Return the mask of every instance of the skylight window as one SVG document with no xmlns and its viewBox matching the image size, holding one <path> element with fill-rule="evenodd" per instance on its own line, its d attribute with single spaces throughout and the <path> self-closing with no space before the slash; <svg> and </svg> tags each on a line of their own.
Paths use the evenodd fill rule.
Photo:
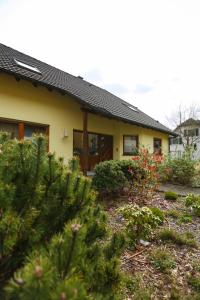
<svg viewBox="0 0 200 300">
<path fill-rule="evenodd" d="M 23 68 L 27 69 L 36 73 L 41 74 L 40 70 L 36 67 L 35 67 L 23 62 L 16 59 L 14 59 L 14 62 L 19 66 Z"/>
<path fill-rule="evenodd" d="M 136 108 L 132 107 L 134 106 L 129 106 L 129 104 L 127 107 L 132 110 L 136 112 L 137 112 Z"/>
<path fill-rule="evenodd" d="M 134 107 L 131 105 L 124 103 L 123 103 L 125 106 L 133 111 L 138 112 L 138 110 Z"/>
</svg>

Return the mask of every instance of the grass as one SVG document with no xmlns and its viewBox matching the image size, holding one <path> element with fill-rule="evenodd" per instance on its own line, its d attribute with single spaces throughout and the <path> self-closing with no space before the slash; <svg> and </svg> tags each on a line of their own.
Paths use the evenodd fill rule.
<svg viewBox="0 0 200 300">
<path fill-rule="evenodd" d="M 193 220 L 191 215 L 185 213 L 183 214 L 178 218 L 178 222 L 179 224 L 184 223 L 191 223 Z"/>
<path fill-rule="evenodd" d="M 197 259 L 193 260 L 192 266 L 194 271 L 195 272 L 199 272 L 200 274 L 200 259 Z"/>
<path fill-rule="evenodd" d="M 172 210 L 167 210 L 165 211 L 165 215 L 173 218 L 177 218 L 176 219 L 180 217 L 181 215 L 181 214 L 178 210 L 170 209 Z"/>
<path fill-rule="evenodd" d="M 172 269 L 176 267 L 176 263 L 171 254 L 169 251 L 162 247 L 161 247 L 152 251 L 152 252 L 150 255 L 150 259 L 154 267 L 158 270 L 164 273 L 168 272 Z"/>
<path fill-rule="evenodd" d="M 188 277 L 188 283 L 196 292 L 200 292 L 200 278 L 199 276 L 191 275 Z"/>
<path fill-rule="evenodd" d="M 181 234 L 174 230 L 169 228 L 162 228 L 158 233 L 158 238 L 165 242 L 172 242 L 180 246 L 186 245 L 194 248 L 198 248 L 198 245 L 194 237 L 191 233 L 187 232 Z"/>
<path fill-rule="evenodd" d="M 192 217 L 188 212 L 184 211 L 183 213 L 178 210 L 173 209 L 165 211 L 165 216 L 174 218 L 175 220 L 176 218 L 179 224 L 186 223 L 191 223 L 192 221 Z"/>
<path fill-rule="evenodd" d="M 142 276 L 141 276 L 138 274 L 133 277 L 129 277 L 126 282 L 126 287 L 130 295 L 135 297 L 132 299 L 139 300 L 151 300 L 152 298 L 153 288 L 151 287 L 146 287 L 142 279 Z"/>
</svg>

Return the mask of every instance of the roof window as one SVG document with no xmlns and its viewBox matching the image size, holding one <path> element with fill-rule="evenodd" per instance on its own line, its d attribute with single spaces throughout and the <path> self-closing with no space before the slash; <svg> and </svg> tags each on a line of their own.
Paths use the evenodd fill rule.
<svg viewBox="0 0 200 300">
<path fill-rule="evenodd" d="M 123 103 L 125 106 L 133 111 L 138 112 L 138 110 L 136 109 L 137 108 L 129 104 Z"/>
<path fill-rule="evenodd" d="M 32 71 L 36 73 L 41 74 L 40 70 L 36 67 L 35 67 L 23 62 L 16 59 L 14 59 L 14 62 L 19 66 L 28 70 Z"/>
</svg>

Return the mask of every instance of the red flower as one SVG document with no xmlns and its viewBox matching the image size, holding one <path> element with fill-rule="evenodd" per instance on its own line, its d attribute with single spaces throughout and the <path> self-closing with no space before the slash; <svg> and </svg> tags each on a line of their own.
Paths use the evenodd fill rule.
<svg viewBox="0 0 200 300">
<path fill-rule="evenodd" d="M 136 156 L 132 157 L 132 160 L 138 161 L 140 158 L 139 156 Z"/>
</svg>

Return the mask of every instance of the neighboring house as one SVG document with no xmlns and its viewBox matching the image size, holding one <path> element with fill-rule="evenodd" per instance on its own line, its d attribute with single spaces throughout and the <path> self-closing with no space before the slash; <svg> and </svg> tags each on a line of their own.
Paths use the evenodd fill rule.
<svg viewBox="0 0 200 300">
<path fill-rule="evenodd" d="M 49 136 L 49 151 L 56 151 L 57 155 L 68 159 L 75 155 L 79 156 L 83 172 L 92 171 L 95 165 L 101 161 L 112 159 L 116 159 L 129 158 L 136 153 L 139 146 L 147 147 L 152 152 L 158 152 L 168 153 L 169 145 L 169 137 L 175 134 L 166 127 L 150 117 L 132 105 L 107 91 L 84 80 L 81 76 L 76 77 L 4 45 L 0 44 L 0 130 L 11 132 L 13 137 L 22 139 L 29 138 L 34 133 L 42 133 Z"/>
<path fill-rule="evenodd" d="M 192 158 L 196 159 L 200 159 L 200 120 L 196 120 L 192 118 L 190 118 L 182 123 L 173 131 L 179 135 L 170 139 L 170 152 L 172 156 L 176 156 L 181 157 L 185 150 L 187 148 L 191 149 L 192 157 Z"/>
</svg>

